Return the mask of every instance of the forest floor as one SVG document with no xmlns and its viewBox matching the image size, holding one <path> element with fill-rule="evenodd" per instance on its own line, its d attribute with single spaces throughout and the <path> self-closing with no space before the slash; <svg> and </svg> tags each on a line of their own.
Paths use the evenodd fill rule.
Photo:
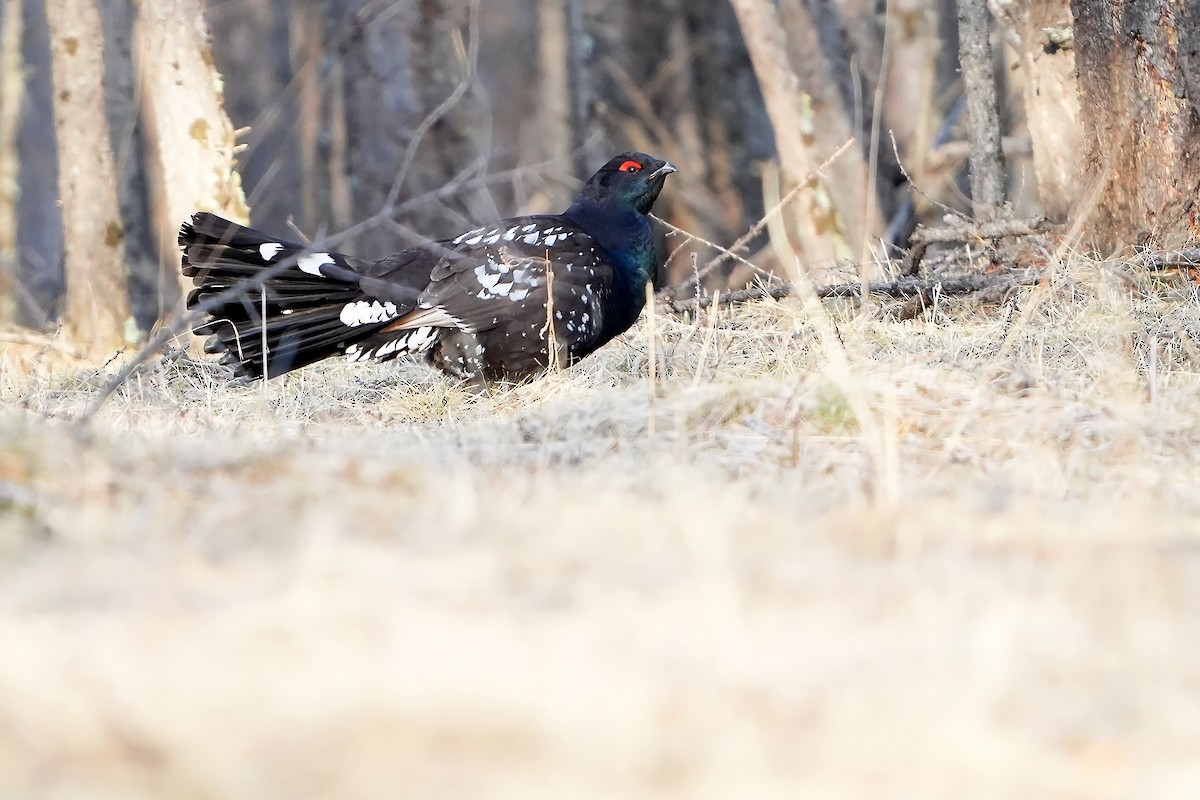
<svg viewBox="0 0 1200 800">
<path fill-rule="evenodd" d="M 1188 798 L 1200 796 L 1200 309 L 1196 295 L 1138 294 L 1102 265 L 1079 263 L 1003 306 L 947 300 L 916 320 L 895 323 L 843 306 L 761 302 L 691 320 L 657 315 L 576 368 L 524 387 L 476 395 L 423 367 L 322 365 L 267 385 L 228 386 L 212 368 L 185 359 L 150 365 L 107 402 L 85 430 L 73 424 L 113 370 L 68 368 L 8 347 L 0 371 L 0 798 L 193 798 L 250 800 L 395 797 L 716 798 Z"/>
</svg>

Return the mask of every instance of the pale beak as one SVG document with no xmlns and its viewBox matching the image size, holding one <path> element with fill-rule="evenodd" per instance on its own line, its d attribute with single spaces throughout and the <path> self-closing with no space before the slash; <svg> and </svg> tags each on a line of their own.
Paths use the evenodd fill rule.
<svg viewBox="0 0 1200 800">
<path fill-rule="evenodd" d="M 662 175 L 664 175 L 677 172 L 677 168 L 669 162 L 665 162 L 662 166 L 653 172 L 648 178 L 652 180 Z"/>
</svg>

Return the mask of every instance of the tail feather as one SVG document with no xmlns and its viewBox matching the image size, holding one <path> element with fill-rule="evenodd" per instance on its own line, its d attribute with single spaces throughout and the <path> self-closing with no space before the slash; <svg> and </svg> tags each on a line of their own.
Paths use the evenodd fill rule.
<svg viewBox="0 0 1200 800">
<path fill-rule="evenodd" d="M 210 337 L 205 344 L 206 352 L 223 354 L 220 362 L 233 368 L 236 375 L 254 378 L 273 377 L 343 352 L 379 333 L 389 322 L 346 326 L 339 317 L 346 305 L 369 298 L 360 288 L 355 260 L 337 253 L 315 252 L 301 244 L 283 241 L 208 213 L 198 213 L 180 227 L 179 244 L 183 248 L 182 271 L 196 286 L 186 298 L 189 310 L 203 305 L 210 316 L 192 332 Z M 246 287 L 246 282 L 272 266 L 278 270 L 259 287 Z M 287 259 L 293 264 L 278 268 Z"/>
</svg>

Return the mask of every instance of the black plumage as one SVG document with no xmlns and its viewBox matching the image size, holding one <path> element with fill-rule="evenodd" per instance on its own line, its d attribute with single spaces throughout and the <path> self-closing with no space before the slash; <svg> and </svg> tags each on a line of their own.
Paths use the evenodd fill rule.
<svg viewBox="0 0 1200 800">
<path fill-rule="evenodd" d="M 182 270 L 197 286 L 186 299 L 189 309 L 204 304 L 209 316 L 194 332 L 210 335 L 205 350 L 216 353 L 240 376 L 272 377 L 341 353 L 354 360 L 389 359 L 408 354 L 423 356 L 451 375 L 484 382 L 525 380 L 543 374 L 551 363 L 551 344 L 560 366 L 572 365 L 630 327 L 643 309 L 646 285 L 660 264 L 647 217 L 673 165 L 641 153 L 624 153 L 612 159 L 590 178 L 572 205 L 561 214 L 510 218 L 376 261 L 311 250 L 202 212 L 181 227 Z M 244 282 L 274 266 L 274 273 L 250 288 Z"/>
</svg>

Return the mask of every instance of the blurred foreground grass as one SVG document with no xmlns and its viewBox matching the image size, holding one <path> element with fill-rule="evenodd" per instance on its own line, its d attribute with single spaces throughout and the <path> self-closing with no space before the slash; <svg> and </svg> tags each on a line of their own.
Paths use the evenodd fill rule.
<svg viewBox="0 0 1200 800">
<path fill-rule="evenodd" d="M 794 302 L 753 305 L 696 322 L 657 317 L 658 382 L 646 379 L 647 325 L 575 368 L 530 386 L 478 395 L 420 366 L 320 366 L 271 384 L 231 388 L 208 366 L 184 360 L 149 367 L 119 392 L 84 432 L 71 425 L 108 374 L 64 367 L 29 349 L 4 351 L 0 377 L 0 798 L 49 798 L 702 797 L 1193 798 L 1200 794 L 1200 449 L 1200 304 L 1132 293 L 1103 265 L 1079 263 L 1009 307 L 940 306 L 920 321 L 893 323 L 835 308 L 831 322 Z"/>
</svg>

